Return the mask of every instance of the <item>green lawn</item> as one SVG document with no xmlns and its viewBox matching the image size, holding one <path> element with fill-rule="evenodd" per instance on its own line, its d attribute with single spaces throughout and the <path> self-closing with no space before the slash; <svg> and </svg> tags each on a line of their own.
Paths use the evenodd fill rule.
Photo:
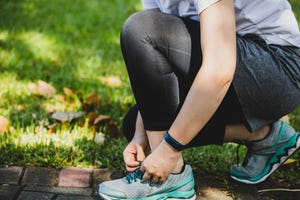
<svg viewBox="0 0 300 200">
<path fill-rule="evenodd" d="M 84 111 L 84 104 L 88 96 L 92 93 L 98 94 L 102 100 L 99 106 L 89 110 L 93 113 L 108 115 L 120 126 L 123 115 L 134 102 L 119 45 L 119 37 L 121 26 L 130 14 L 142 8 L 139 0 L 112 0 L 108 1 L 90 0 L 53 0 L 49 1 L 41 0 L 0 0 L 0 81 L 0 115 L 8 120 L 11 125 L 8 132 L 0 134 L 0 166 L 13 165 L 32 165 L 61 168 L 67 166 L 85 166 L 119 168 L 123 168 L 122 151 L 126 144 L 124 137 L 110 138 L 109 128 L 100 129 L 107 136 L 103 145 L 93 141 L 97 131 L 81 118 L 81 123 L 63 123 L 54 131 L 49 131 L 49 125 L 55 124 L 55 120 L 50 117 L 52 113 L 59 111 L 70 112 Z M 213 173 L 217 174 L 227 172 L 230 165 L 235 162 L 235 153 L 236 145 L 229 144 L 222 147 L 214 146 L 191 149 L 185 152 L 187 161 L 204 173 Z M 299 162 L 283 169 L 275 175 L 280 178 L 286 176 L 293 180 L 300 180 L 300 172 L 296 173 L 300 160 L 300 153 L 293 157 Z M 56 88 L 55 94 L 48 96 L 34 93 L 30 86 L 36 84 L 41 80 Z M 300 108 L 290 116 L 291 123 L 300 131 Z M 292 0 L 296 15 L 300 20 L 300 1 Z M 65 88 L 70 88 L 73 92 L 70 96 L 65 92 Z M 240 153 L 244 155 L 245 149 Z"/>
</svg>

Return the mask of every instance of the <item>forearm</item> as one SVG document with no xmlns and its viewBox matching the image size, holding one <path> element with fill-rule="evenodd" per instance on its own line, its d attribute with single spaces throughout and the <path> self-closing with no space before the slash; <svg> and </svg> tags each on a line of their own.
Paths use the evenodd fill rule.
<svg viewBox="0 0 300 200">
<path fill-rule="evenodd" d="M 231 80 L 223 82 L 221 81 L 216 84 L 216 80 L 212 77 L 206 77 L 200 70 L 194 82 L 178 115 L 174 122 L 169 131 L 172 136 L 178 141 L 182 144 L 186 144 L 191 141 L 194 136 L 202 129 L 215 112 L 219 106 L 223 99 L 230 85 Z"/>
</svg>

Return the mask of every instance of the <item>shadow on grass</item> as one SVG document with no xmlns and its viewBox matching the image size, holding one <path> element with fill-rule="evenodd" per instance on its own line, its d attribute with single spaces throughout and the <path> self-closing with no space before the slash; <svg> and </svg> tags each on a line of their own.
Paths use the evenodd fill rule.
<svg viewBox="0 0 300 200">
<path fill-rule="evenodd" d="M 129 15 L 137 10 L 140 4 L 134 0 L 117 1 L 119 0 L 105 1 L 91 0 L 83 1 L 77 0 L 73 1 L 69 0 L 64 1 L 56 0 L 50 1 L 28 0 L 16 0 L 8 1 L 0 0 L 0 71 L 3 73 L 9 73 L 16 77 L 19 82 L 34 82 L 41 80 L 48 82 L 54 86 L 58 92 L 62 92 L 62 88 L 67 87 L 77 91 L 82 91 L 84 96 L 91 92 L 95 92 L 99 94 L 103 97 L 105 104 L 100 111 L 105 113 L 114 115 L 113 118 L 117 120 L 124 114 L 129 106 L 128 102 L 125 102 L 119 98 L 131 95 L 131 92 L 119 45 L 119 35 L 123 23 Z M 99 76 L 108 76 L 113 75 L 120 77 L 124 84 L 121 88 L 111 88 L 99 81 Z M 39 104 L 39 100 L 32 101 L 32 96 L 28 95 L 19 99 L 31 108 L 36 109 L 35 115 L 41 115 L 45 117 L 45 111 Z M 24 116 L 30 118 L 31 109 L 24 112 L 16 109 L 6 108 L 10 110 L 10 118 L 13 124 Z M 27 120 L 23 120 L 22 124 L 27 125 L 31 123 Z M 20 101 L 16 99 L 16 104 Z M 43 118 L 38 116 L 39 119 Z"/>
</svg>

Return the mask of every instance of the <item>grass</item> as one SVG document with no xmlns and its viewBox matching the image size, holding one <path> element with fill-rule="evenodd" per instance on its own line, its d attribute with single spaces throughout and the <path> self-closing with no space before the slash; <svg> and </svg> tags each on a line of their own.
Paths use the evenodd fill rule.
<svg viewBox="0 0 300 200">
<path fill-rule="evenodd" d="M 98 94 L 104 102 L 92 112 L 108 115 L 120 126 L 123 115 L 134 102 L 119 46 L 119 37 L 121 26 L 130 14 L 142 8 L 138 0 L 112 0 L 108 1 L 88 0 L 83 1 L 79 0 L 53 0 L 49 1 L 39 0 L 0 0 L 0 81 L 0 115 L 9 120 L 10 130 L 6 133 L 0 134 L 0 166 L 15 165 L 25 166 L 30 165 L 59 168 L 69 166 L 84 166 L 118 168 L 123 168 L 122 151 L 126 144 L 124 137 L 111 138 L 105 128 L 106 141 L 102 144 L 98 144 L 93 140 L 97 131 L 89 126 L 87 122 L 81 124 L 63 125 L 54 132 L 49 132 L 49 125 L 56 122 L 50 117 L 53 112 L 59 111 L 80 112 L 84 106 L 82 100 L 92 93 Z M 223 174 L 227 172 L 230 165 L 235 162 L 235 155 L 236 145 L 228 144 L 223 146 L 213 146 L 189 149 L 185 153 L 185 159 L 202 173 Z M 49 83 L 56 89 L 56 95 L 49 97 L 34 94 L 29 88 L 31 84 L 36 84 L 40 80 Z M 292 181 L 300 180 L 300 173 L 298 172 L 300 157 L 299 153 L 293 157 L 299 162 L 275 174 L 279 178 L 287 178 Z M 292 124 L 300 131 L 300 107 L 290 117 Z M 295 0 L 291 0 L 297 17 L 300 17 L 300 3 Z M 69 88 L 76 94 L 69 99 L 64 92 L 64 88 Z M 103 80 L 111 77 L 116 78 L 120 84 L 115 85 Z M 241 152 L 241 156 L 245 154 L 245 148 Z"/>
</svg>

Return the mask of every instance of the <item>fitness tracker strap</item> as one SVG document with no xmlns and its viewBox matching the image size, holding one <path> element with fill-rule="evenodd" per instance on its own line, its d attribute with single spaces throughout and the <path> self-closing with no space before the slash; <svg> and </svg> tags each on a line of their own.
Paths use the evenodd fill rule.
<svg viewBox="0 0 300 200">
<path fill-rule="evenodd" d="M 164 135 L 164 140 L 171 146 L 178 151 L 182 151 L 181 150 L 185 149 L 186 145 L 184 145 L 175 140 L 169 133 L 168 130 Z"/>
</svg>

